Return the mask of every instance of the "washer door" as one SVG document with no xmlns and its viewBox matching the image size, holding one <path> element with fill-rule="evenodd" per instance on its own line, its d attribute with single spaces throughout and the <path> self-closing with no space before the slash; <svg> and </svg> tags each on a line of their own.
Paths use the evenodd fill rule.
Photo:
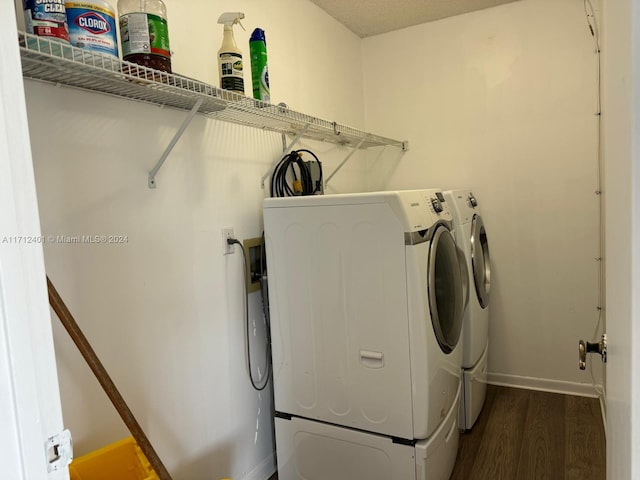
<svg viewBox="0 0 640 480">
<path fill-rule="evenodd" d="M 436 230 L 431 240 L 428 261 L 428 286 L 429 304 L 432 323 L 436 338 L 443 352 L 450 353 L 456 346 L 459 340 L 462 326 L 464 307 L 464 291 L 457 247 L 452 234 L 444 225 L 439 225 Z"/>
<path fill-rule="evenodd" d="M 472 221 L 471 236 L 471 261 L 476 292 L 478 300 L 482 308 L 486 308 L 489 304 L 490 294 L 490 278 L 491 274 L 490 263 L 490 258 L 486 231 L 481 216 L 475 213 Z"/>
</svg>

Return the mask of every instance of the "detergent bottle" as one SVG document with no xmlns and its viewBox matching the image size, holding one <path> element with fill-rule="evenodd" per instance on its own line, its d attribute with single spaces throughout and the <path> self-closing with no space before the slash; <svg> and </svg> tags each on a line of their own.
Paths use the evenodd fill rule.
<svg viewBox="0 0 640 480">
<path fill-rule="evenodd" d="M 242 52 L 237 46 L 234 38 L 233 27 L 237 22 L 242 27 L 240 20 L 244 18 L 244 13 L 240 12 L 226 12 L 219 17 L 218 23 L 224 25 L 223 38 L 222 45 L 218 52 L 218 62 L 220 82 L 220 88 L 244 95 L 245 94 L 244 85 Z"/>
<path fill-rule="evenodd" d="M 269 78 L 267 62 L 266 40 L 264 30 L 260 28 L 256 28 L 253 32 L 250 38 L 250 50 L 253 98 L 270 103 L 270 95 Z"/>
</svg>

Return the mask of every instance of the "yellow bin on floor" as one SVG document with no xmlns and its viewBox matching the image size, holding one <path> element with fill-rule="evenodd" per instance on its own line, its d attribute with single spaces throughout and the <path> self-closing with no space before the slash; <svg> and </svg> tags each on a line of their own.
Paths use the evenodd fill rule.
<svg viewBox="0 0 640 480">
<path fill-rule="evenodd" d="M 73 461 L 69 467 L 70 480 L 160 480 L 145 456 L 133 438 L 129 437 L 72 460 Z"/>
</svg>

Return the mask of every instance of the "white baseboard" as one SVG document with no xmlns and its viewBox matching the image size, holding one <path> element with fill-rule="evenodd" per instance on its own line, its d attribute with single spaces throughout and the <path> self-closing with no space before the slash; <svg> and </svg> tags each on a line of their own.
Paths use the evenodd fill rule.
<svg viewBox="0 0 640 480">
<path fill-rule="evenodd" d="M 273 453 L 265 458 L 250 472 L 242 480 L 266 480 L 270 478 L 276 471 L 276 464 L 275 460 L 276 456 L 275 451 Z"/>
<path fill-rule="evenodd" d="M 606 396 L 604 395 L 599 395 L 603 425 L 605 436 L 605 440 L 606 438 L 607 431 L 606 412 Z"/>
<path fill-rule="evenodd" d="M 542 391 L 595 398 L 601 397 L 591 383 L 580 383 L 554 380 L 497 373 L 487 373 L 487 380 L 489 384 L 519 388 Z"/>
</svg>

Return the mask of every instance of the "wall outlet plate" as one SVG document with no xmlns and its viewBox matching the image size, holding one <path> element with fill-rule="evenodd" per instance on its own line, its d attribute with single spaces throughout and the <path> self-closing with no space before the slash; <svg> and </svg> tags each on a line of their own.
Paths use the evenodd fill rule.
<svg viewBox="0 0 640 480">
<path fill-rule="evenodd" d="M 223 227 L 222 230 L 223 253 L 225 255 L 234 253 L 234 246 L 232 243 L 231 245 L 227 243 L 227 239 L 231 238 L 235 238 L 234 235 L 234 231 L 233 227 Z"/>
</svg>

